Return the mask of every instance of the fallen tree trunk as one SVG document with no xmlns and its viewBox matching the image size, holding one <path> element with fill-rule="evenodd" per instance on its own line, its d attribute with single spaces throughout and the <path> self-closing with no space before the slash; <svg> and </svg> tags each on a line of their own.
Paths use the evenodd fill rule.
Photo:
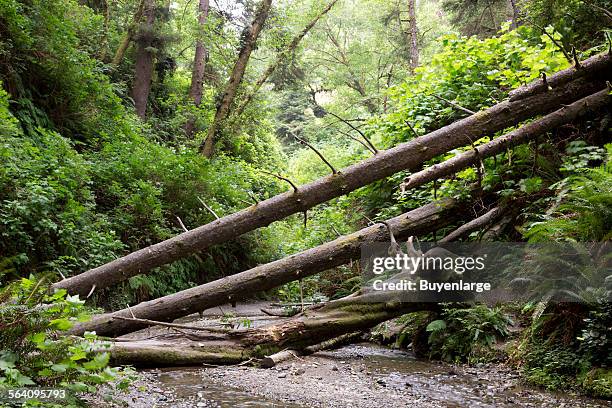
<svg viewBox="0 0 612 408">
<path fill-rule="evenodd" d="M 137 251 L 76 276 L 61 281 L 53 285 L 54 289 L 65 289 L 74 294 L 87 295 L 96 284 L 98 289 L 110 286 L 152 269 L 188 256 L 216 244 L 224 242 L 295 213 L 303 212 L 316 205 L 345 194 L 402 170 L 413 169 L 430 159 L 455 148 L 468 144 L 484 135 L 490 134 L 536 115 L 547 113 L 575 100 L 598 91 L 606 84 L 589 76 L 543 94 L 529 97 L 517 102 L 506 101 L 447 126 L 386 151 L 380 152 L 373 157 L 346 168 L 339 172 L 302 186 L 293 191 L 276 196 L 245 209 L 167 240 Z"/>
<path fill-rule="evenodd" d="M 131 364 L 139 366 L 217 364 L 236 364 L 247 360 L 264 358 L 285 349 L 298 350 L 299 353 L 308 352 L 310 347 L 347 334 L 368 329 L 380 323 L 410 312 L 425 310 L 438 310 L 437 304 L 416 302 L 406 303 L 394 300 L 392 295 L 386 293 L 387 301 L 373 302 L 369 294 L 330 302 L 321 307 L 309 310 L 298 316 L 274 325 L 234 332 L 215 337 L 207 336 L 200 339 L 191 335 L 187 337 L 173 334 L 168 340 L 141 340 L 114 342 L 110 350 L 113 362 L 117 364 Z M 318 351 L 315 346 L 312 351 Z"/>
<path fill-rule="evenodd" d="M 530 96 L 549 91 L 549 87 L 555 88 L 565 84 L 571 81 L 585 76 L 603 72 L 610 69 L 610 63 L 612 59 L 612 54 L 608 53 L 603 53 L 591 57 L 586 60 L 581 62 L 579 66 L 575 66 L 558 72 L 549 77 L 544 76 L 541 80 L 531 82 L 530 84 L 517 88 L 509 93 L 509 97 L 510 101 L 517 101 Z"/>
<path fill-rule="evenodd" d="M 547 132 L 559 127 L 564 124 L 569 123 L 591 112 L 597 111 L 609 105 L 612 99 L 607 88 L 577 101 L 526 125 L 484 144 L 478 146 L 474 149 L 467 151 L 441 163 L 432 166 L 409 176 L 401 186 L 403 190 L 414 188 L 448 175 L 453 174 L 470 166 L 479 164 L 482 159 L 496 155 L 513 146 L 526 143 Z"/>
<path fill-rule="evenodd" d="M 120 319 L 116 317 L 146 319 L 160 321 L 168 321 L 226 303 L 256 292 L 268 290 L 289 282 L 347 263 L 352 259 L 359 258 L 362 245 L 368 243 L 390 241 L 387 225 L 379 224 L 365 228 L 354 233 L 316 247 L 267 264 L 258 266 L 249 270 L 170 295 L 136 305 L 132 307 L 111 313 L 96 316 L 90 321 L 78 324 L 71 330 L 71 334 L 82 334 L 86 331 L 94 331 L 99 335 L 116 336 L 142 329 L 148 325 L 136 321 Z M 448 199 L 424 206 L 389 220 L 387 224 L 397 239 L 429 232 L 447 225 L 461 216 L 461 203 Z"/>
</svg>

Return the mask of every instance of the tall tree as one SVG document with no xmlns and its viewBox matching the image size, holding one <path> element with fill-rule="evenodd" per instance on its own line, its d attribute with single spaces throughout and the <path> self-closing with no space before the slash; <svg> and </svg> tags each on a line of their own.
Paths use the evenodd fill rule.
<svg viewBox="0 0 612 408">
<path fill-rule="evenodd" d="M 132 97 L 134 101 L 136 112 L 139 117 L 144 120 L 146 116 L 147 101 L 150 92 L 154 66 L 154 52 L 153 48 L 154 40 L 154 28 L 156 8 L 155 0 L 144 0 L 143 16 L 144 20 L 141 26 L 137 39 L 137 48 L 135 66 L 135 73 L 132 91 Z"/>
<path fill-rule="evenodd" d="M 207 20 L 209 9 L 209 0 L 200 0 L 198 10 L 199 11 L 198 18 L 199 33 L 196 43 L 195 52 L 189 97 L 193 100 L 195 107 L 199 106 L 201 102 L 203 91 L 202 87 L 206 64 L 208 56 L 208 51 L 202 39 L 202 32 Z M 191 117 L 185 125 L 185 133 L 190 137 L 193 133 L 195 125 L 195 119 Z"/>
<path fill-rule="evenodd" d="M 246 96 L 244 100 L 238 107 L 234 113 L 237 116 L 241 114 L 254 97 L 261 87 L 278 67 L 282 63 L 284 59 L 290 56 L 295 50 L 301 41 L 323 16 L 329 12 L 338 1 L 339 0 L 333 0 L 307 24 L 302 31 L 297 34 L 283 51 L 279 53 L 274 62 L 269 65 L 254 85 L 250 93 Z"/>
<path fill-rule="evenodd" d="M 412 71 L 419 65 L 418 33 L 418 29 L 416 15 L 416 0 L 408 0 L 409 31 L 409 42 L 408 46 L 409 52 L 409 66 Z"/>
<path fill-rule="evenodd" d="M 252 23 L 243 33 L 242 38 L 242 46 L 225 89 L 220 103 L 217 108 L 213 121 L 208 129 L 206 138 L 200 147 L 200 152 L 207 157 L 211 157 L 213 153 L 215 140 L 218 131 L 221 125 L 228 115 L 236 94 L 238 88 L 243 78 L 250 56 L 256 45 L 260 33 L 268 16 L 271 6 L 272 0 L 262 0 L 258 10 Z"/>
<path fill-rule="evenodd" d="M 130 44 L 134 37 L 137 28 L 139 23 L 142 18 L 144 10 L 144 6 L 145 0 L 140 0 L 131 22 L 122 38 L 113 58 L 111 64 L 115 68 L 120 64 Z"/>
</svg>

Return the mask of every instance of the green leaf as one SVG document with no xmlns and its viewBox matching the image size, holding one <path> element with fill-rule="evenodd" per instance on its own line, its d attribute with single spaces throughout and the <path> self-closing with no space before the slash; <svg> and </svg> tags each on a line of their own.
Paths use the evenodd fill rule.
<svg viewBox="0 0 612 408">
<path fill-rule="evenodd" d="M 74 325 L 66 318 L 57 318 L 59 319 L 54 319 L 50 321 L 50 326 L 58 330 L 64 331 L 69 329 Z"/>
<path fill-rule="evenodd" d="M 446 324 L 444 320 L 435 320 L 433 321 L 427 325 L 426 330 L 426 331 L 430 332 L 442 330 L 446 328 Z"/>
<path fill-rule="evenodd" d="M 68 365 L 64 364 L 54 364 L 51 366 L 51 370 L 62 373 L 66 371 L 69 367 Z"/>
</svg>

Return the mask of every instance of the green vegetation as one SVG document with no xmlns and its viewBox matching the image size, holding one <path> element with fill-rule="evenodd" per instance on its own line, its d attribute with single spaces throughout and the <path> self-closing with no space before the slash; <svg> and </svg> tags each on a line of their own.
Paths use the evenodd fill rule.
<svg viewBox="0 0 612 408">
<path fill-rule="evenodd" d="M 122 389 L 128 386 L 131 370 L 110 367 L 104 343 L 91 333 L 78 340 L 63 333 L 95 311 L 119 309 L 218 279 L 315 246 L 444 197 L 467 197 L 475 182 L 492 195 L 488 203 L 522 202 L 493 240 L 532 242 L 609 242 L 612 237 L 612 178 L 609 109 L 565 125 L 528 144 L 517 146 L 447 178 L 404 192 L 399 186 L 410 173 L 404 171 L 308 210 L 307 219 L 300 213 L 107 289 L 93 291 L 87 301 L 49 290 L 49 285 L 242 209 L 290 189 L 275 173 L 301 185 L 331 173 L 315 152 L 299 143 L 295 136 L 309 141 L 337 170 L 372 156 L 364 135 L 379 151 L 409 141 L 504 100 L 512 89 L 573 65 L 574 54 L 580 60 L 605 51 L 612 36 L 609 0 L 559 0 L 507 1 L 427 0 L 416 4 L 420 66 L 411 67 L 407 4 L 378 0 L 341 0 L 325 14 L 290 53 L 283 54 L 290 42 L 329 2 L 317 0 L 274 2 L 239 85 L 227 119 L 219 125 L 213 157 L 204 157 L 199 151 L 224 95 L 240 49 L 248 42 L 242 29 L 253 19 L 260 1 L 212 2 L 205 22 L 198 23 L 197 1 L 0 0 L 0 387 L 25 385 L 64 386 L 75 392 L 94 392 L 98 384 L 112 382 Z M 529 382 L 552 389 L 574 388 L 591 395 L 612 399 L 610 280 L 577 294 L 582 304 L 557 304 L 540 299 L 519 307 L 520 314 L 496 306 L 447 307 L 437 315 L 404 316 L 397 345 L 414 344 L 428 358 L 471 364 L 500 359 L 499 344 L 509 339 L 508 327 L 516 321 L 524 330 L 510 356 Z M 363 282 L 358 261 L 282 286 L 269 295 L 286 302 L 319 301 L 344 297 L 358 290 Z M 432 166 L 513 130 L 506 129 L 423 163 Z M 281 62 L 241 113 L 234 113 L 278 54 Z M 200 41 L 206 48 L 199 98 L 190 91 L 197 64 L 196 45 Z M 137 115 L 139 101 L 133 88 L 147 75 L 144 115 Z M 420 236 L 421 241 L 437 240 L 459 225 Z M 465 240 L 490 239 L 478 230 Z M 152 9 L 151 22 L 143 17 L 143 7 Z M 233 322 L 233 326 L 250 327 L 251 321 Z M 118 53 L 127 37 L 129 47 Z"/>
<path fill-rule="evenodd" d="M 0 353 L 0 387 L 22 387 L 32 385 L 64 388 L 69 392 L 67 402 L 74 404 L 78 403 L 74 393 L 91 392 L 95 391 L 97 385 L 113 381 L 119 390 L 129 387 L 132 370 L 108 367 L 110 353 L 103 351 L 110 345 L 99 340 L 94 333 L 88 333 L 81 339 L 63 335 L 76 322 L 88 320 L 89 316 L 83 301 L 74 296 L 67 295 L 65 291 L 58 291 L 50 295 L 45 281 L 48 275 L 37 280 L 24 278 L 4 288 L 0 294 L 3 303 L 0 309 L 1 325 L 0 344 L 12 346 L 8 348 L 3 348 Z"/>
</svg>

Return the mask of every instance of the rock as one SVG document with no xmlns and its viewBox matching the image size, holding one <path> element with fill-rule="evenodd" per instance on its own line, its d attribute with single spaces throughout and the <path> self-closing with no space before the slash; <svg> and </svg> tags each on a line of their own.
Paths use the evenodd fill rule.
<svg viewBox="0 0 612 408">
<path fill-rule="evenodd" d="M 384 379 L 378 379 L 377 378 L 376 383 L 382 386 L 385 386 L 386 388 L 386 383 Z"/>
<path fill-rule="evenodd" d="M 339 370 L 337 366 L 333 366 L 332 369 L 332 371 L 338 371 Z"/>
<path fill-rule="evenodd" d="M 278 378 L 286 378 L 287 374 L 285 373 L 280 373 L 278 376 Z"/>
<path fill-rule="evenodd" d="M 305 373 L 307 371 L 304 368 L 301 368 L 297 369 L 294 373 L 294 375 L 301 375 Z"/>
</svg>

